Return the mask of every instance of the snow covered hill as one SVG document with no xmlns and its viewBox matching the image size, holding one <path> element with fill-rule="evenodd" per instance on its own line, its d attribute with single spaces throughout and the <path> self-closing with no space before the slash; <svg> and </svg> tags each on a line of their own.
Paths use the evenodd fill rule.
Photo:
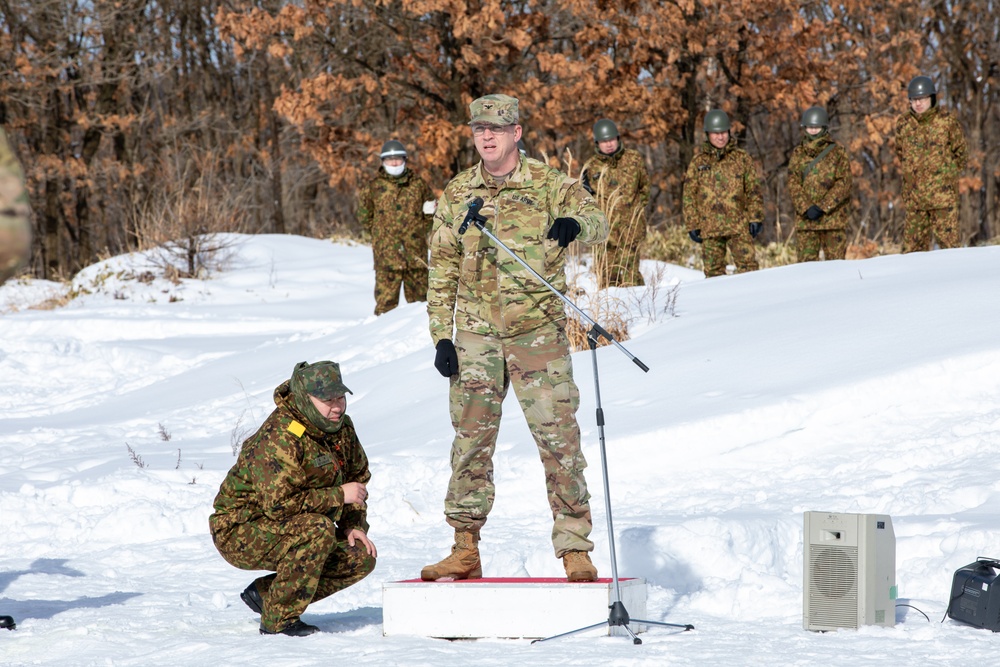
<svg viewBox="0 0 1000 667">
<path fill-rule="evenodd" d="M 219 664 L 315 665 L 345 662 L 388 665 L 742 665 L 993 664 L 997 642 L 992 633 L 942 620 L 954 570 L 980 557 L 1000 554 L 1000 246 L 778 268 L 706 281 L 690 270 L 644 262 L 644 273 L 660 281 L 659 301 L 678 280 L 674 315 L 638 316 L 624 347 L 651 368 L 645 374 L 614 346 L 596 353 L 606 420 L 608 465 L 620 574 L 649 581 L 648 618 L 697 626 L 694 632 L 649 631 L 642 646 L 592 633 L 537 646 L 521 640 L 446 641 L 381 636 L 381 583 L 412 577 L 448 552 L 452 536 L 441 515 L 451 437 L 446 383 L 436 372 L 423 304 L 408 304 L 375 318 L 370 249 L 290 236 L 234 236 L 228 266 L 203 280 L 165 281 L 147 254 L 116 257 L 81 272 L 72 285 L 81 295 L 51 310 L 27 308 L 65 288 L 39 280 L 0 286 L 0 613 L 16 616 L 18 630 L 0 633 L 0 663 L 7 665 L 196 665 Z M 271 393 L 299 361 L 338 360 L 353 391 L 348 407 L 371 459 L 370 520 L 381 558 L 374 574 L 356 587 L 311 606 L 304 618 L 326 632 L 304 639 L 264 637 L 238 595 L 254 575 L 231 567 L 218 556 L 206 531 L 212 500 L 239 444 L 272 410 Z M 897 538 L 898 625 L 822 634 L 802 630 L 802 512 L 809 510 L 890 514 Z M 507 401 L 496 459 L 497 500 L 481 544 L 487 576 L 561 576 L 561 564 L 552 556 L 541 464 L 513 395 Z M 610 575 L 590 351 L 574 355 L 598 549 L 593 557 L 603 577 Z"/>
</svg>

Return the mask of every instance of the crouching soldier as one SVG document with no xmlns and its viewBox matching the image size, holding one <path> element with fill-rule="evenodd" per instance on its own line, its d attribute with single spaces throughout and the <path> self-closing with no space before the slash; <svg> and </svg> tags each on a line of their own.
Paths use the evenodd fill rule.
<svg viewBox="0 0 1000 667">
<path fill-rule="evenodd" d="M 296 365 L 290 378 L 274 390 L 276 407 L 257 432 L 243 443 L 239 458 L 221 485 L 209 522 L 214 544 L 227 562 L 244 570 L 269 570 L 275 573 L 253 580 L 240 596 L 249 608 L 261 616 L 260 633 L 306 636 L 320 629 L 299 619 L 308 605 L 355 584 L 373 571 L 378 553 L 367 534 L 369 528 L 366 518 L 367 483 L 370 478 L 367 456 L 358 439 L 351 418 L 346 415 L 346 393 L 352 393 L 343 383 L 338 363 L 323 361 L 312 364 L 302 362 Z"/>
</svg>

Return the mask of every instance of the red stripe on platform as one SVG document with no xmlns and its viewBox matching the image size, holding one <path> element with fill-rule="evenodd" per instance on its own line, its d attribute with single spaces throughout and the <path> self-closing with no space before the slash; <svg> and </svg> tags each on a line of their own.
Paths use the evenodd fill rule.
<svg viewBox="0 0 1000 667">
<path fill-rule="evenodd" d="M 428 584 L 443 583 L 494 584 L 554 584 L 558 583 L 591 584 L 608 584 L 614 581 L 610 578 L 600 578 L 594 581 L 586 582 L 568 582 L 566 578 L 539 578 L 506 577 L 502 578 L 490 578 L 470 579 L 447 581 L 424 581 L 420 579 L 401 580 L 393 583 L 424 583 Z M 635 580 L 634 578 L 619 578 L 620 582 Z"/>
</svg>

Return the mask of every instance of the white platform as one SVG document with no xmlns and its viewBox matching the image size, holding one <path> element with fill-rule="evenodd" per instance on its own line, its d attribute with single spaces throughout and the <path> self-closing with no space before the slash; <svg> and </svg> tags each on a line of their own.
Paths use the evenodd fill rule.
<svg viewBox="0 0 1000 667">
<path fill-rule="evenodd" d="M 615 596 L 612 579 L 600 579 L 594 582 L 569 583 L 565 579 L 533 578 L 492 578 L 450 582 L 399 581 L 383 583 L 383 634 L 445 638 L 537 638 L 548 637 L 603 622 L 604 628 L 596 628 L 590 632 L 618 635 L 626 635 L 622 628 L 607 626 L 610 605 Z M 632 578 L 619 580 L 622 601 L 631 619 L 645 619 L 647 594 L 645 580 Z M 635 632 L 645 631 L 646 627 L 633 623 L 629 627 Z"/>
</svg>

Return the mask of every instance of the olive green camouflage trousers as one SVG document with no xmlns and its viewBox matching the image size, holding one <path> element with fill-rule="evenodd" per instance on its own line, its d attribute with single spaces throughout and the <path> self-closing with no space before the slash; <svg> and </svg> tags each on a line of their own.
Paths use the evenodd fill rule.
<svg viewBox="0 0 1000 667">
<path fill-rule="evenodd" d="M 335 523 L 323 514 L 307 513 L 295 516 L 285 521 L 275 521 L 265 518 L 237 526 L 230 531 L 213 536 L 216 547 L 225 560 L 236 567 L 247 570 L 272 570 L 275 574 L 258 578 L 255 583 L 264 603 L 261 624 L 272 632 L 279 631 L 298 619 L 310 603 L 323 599 L 360 581 L 374 570 L 375 560 L 358 539 L 352 548 L 346 540 L 337 538 Z"/>
<path fill-rule="evenodd" d="M 460 531 L 478 531 L 485 523 L 494 503 L 493 458 L 501 417 L 502 404 L 511 383 L 535 441 L 544 469 L 547 494 L 553 518 L 552 542 L 557 558 L 569 551 L 592 551 L 595 545 L 588 538 L 593 526 L 584 471 L 587 464 L 580 447 L 580 432 L 576 417 L 580 394 L 572 376 L 572 363 L 565 331 L 554 323 L 520 336 L 500 338 L 459 331 L 455 342 L 459 363 L 459 374 L 450 379 L 450 413 L 455 432 L 451 455 L 452 474 L 445 499 L 445 513 L 448 524 Z"/>
<path fill-rule="evenodd" d="M 959 213 L 957 204 L 949 208 L 926 210 L 915 210 L 907 209 L 904 227 L 904 235 L 902 253 L 918 252 L 930 250 L 932 238 L 936 237 L 940 248 L 955 248 L 959 246 Z"/>
<path fill-rule="evenodd" d="M 800 230 L 796 231 L 797 239 L 797 258 L 798 262 L 819 261 L 821 249 L 825 260 L 846 259 L 847 239 L 846 231 L 842 229 L 830 229 L 828 230 Z"/>
<path fill-rule="evenodd" d="M 426 301 L 428 286 L 428 270 L 425 266 L 412 269 L 376 269 L 374 296 L 376 303 L 375 314 L 380 315 L 397 307 L 399 303 L 400 286 L 402 285 L 407 303 L 413 303 Z"/>
<path fill-rule="evenodd" d="M 748 231 L 728 236 L 711 237 L 703 239 L 703 256 L 704 272 L 706 277 L 726 275 L 726 252 L 727 244 L 739 273 L 758 270 L 759 266 L 756 258 L 753 240 Z"/>
</svg>

